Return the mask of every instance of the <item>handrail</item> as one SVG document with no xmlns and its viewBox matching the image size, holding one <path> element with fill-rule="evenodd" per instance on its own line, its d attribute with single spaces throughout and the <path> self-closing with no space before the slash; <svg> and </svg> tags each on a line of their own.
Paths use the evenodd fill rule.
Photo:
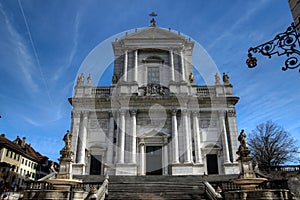
<svg viewBox="0 0 300 200">
<path fill-rule="evenodd" d="M 49 174 L 44 177 L 41 178 L 37 180 L 38 182 L 45 181 L 49 179 L 55 178 L 55 177 L 57 173 L 58 172 L 53 172 Z"/>
<path fill-rule="evenodd" d="M 216 192 L 214 188 L 210 185 L 208 181 L 203 181 L 204 185 L 205 185 L 205 189 L 206 195 L 207 195 L 209 199 L 214 200 L 218 200 L 223 199 L 220 193 Z"/>
<path fill-rule="evenodd" d="M 86 200 L 104 200 L 106 195 L 108 194 L 108 186 L 109 180 L 108 182 L 109 177 L 107 174 L 102 184 L 98 190 L 95 188 L 91 188 L 91 189 L 88 195 L 85 199 Z"/>
</svg>

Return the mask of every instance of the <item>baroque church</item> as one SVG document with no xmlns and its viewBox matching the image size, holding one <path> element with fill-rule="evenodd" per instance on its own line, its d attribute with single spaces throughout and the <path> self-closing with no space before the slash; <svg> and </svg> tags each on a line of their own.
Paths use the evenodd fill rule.
<svg viewBox="0 0 300 200">
<path fill-rule="evenodd" d="M 223 74 L 222 82 L 219 75 L 215 73 L 215 85 L 196 85 L 194 74 L 195 69 L 192 64 L 192 57 L 194 42 L 179 33 L 157 27 L 154 19 L 152 19 L 150 26 L 126 35 L 112 43 L 114 54 L 114 67 L 111 86 L 92 86 L 92 75 L 89 75 L 86 82 L 83 74 L 78 77 L 73 97 L 68 99 L 72 107 L 72 118 L 71 122 L 72 144 L 74 155 L 74 161 L 71 172 L 75 175 L 131 175 L 135 176 L 148 175 L 192 175 L 215 174 L 239 174 L 239 168 L 236 152 L 238 148 L 235 106 L 239 99 L 232 92 L 232 87 L 227 74 Z"/>
</svg>

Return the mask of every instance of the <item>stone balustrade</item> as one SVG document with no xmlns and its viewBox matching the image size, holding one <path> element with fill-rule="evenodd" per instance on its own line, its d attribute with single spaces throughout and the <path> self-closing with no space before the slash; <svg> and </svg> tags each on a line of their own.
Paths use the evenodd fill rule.
<svg viewBox="0 0 300 200">
<path fill-rule="evenodd" d="M 94 95 L 111 95 L 111 87 L 96 87 L 92 88 L 91 94 Z"/>
</svg>

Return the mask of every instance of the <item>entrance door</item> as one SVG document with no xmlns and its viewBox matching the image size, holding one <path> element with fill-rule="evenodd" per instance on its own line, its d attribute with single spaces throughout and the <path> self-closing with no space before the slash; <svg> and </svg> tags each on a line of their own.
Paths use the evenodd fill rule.
<svg viewBox="0 0 300 200">
<path fill-rule="evenodd" d="M 208 174 L 218 174 L 218 164 L 217 155 L 215 154 L 208 154 L 206 155 L 207 163 L 207 170 Z"/>
<path fill-rule="evenodd" d="M 101 162 L 102 156 L 100 155 L 91 155 L 90 173 L 90 175 L 101 175 L 101 168 L 102 164 Z"/>
<path fill-rule="evenodd" d="M 162 147 L 160 146 L 146 146 L 146 175 L 162 175 Z"/>
</svg>

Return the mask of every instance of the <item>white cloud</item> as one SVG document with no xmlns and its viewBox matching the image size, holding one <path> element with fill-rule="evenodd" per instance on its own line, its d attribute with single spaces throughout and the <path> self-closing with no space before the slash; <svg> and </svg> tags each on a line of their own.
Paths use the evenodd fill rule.
<svg viewBox="0 0 300 200">
<path fill-rule="evenodd" d="M 21 74 L 16 74 L 16 78 L 21 80 L 21 81 L 25 86 L 29 92 L 36 92 L 39 90 L 39 86 L 34 77 L 38 77 L 36 75 L 36 71 L 35 62 L 33 57 L 24 39 L 20 33 L 16 30 L 12 21 L 6 13 L 4 9 L 3 8 L 2 4 L 0 4 L 0 13 L 3 17 L 4 22 L 6 26 L 7 32 L 8 34 L 4 36 L 1 36 L 6 38 L 6 42 L 8 46 L 13 53 L 11 60 L 11 63 L 15 63 L 14 67 L 18 67 L 17 71 L 21 72 L 19 73 Z M 9 69 L 13 73 L 17 70 L 12 67 L 11 68 L 13 69 Z"/>
<path fill-rule="evenodd" d="M 73 45 L 69 56 L 67 60 L 67 64 L 66 64 L 63 66 L 58 68 L 58 69 L 55 73 L 53 80 L 56 81 L 64 74 L 65 74 L 66 69 L 68 69 L 72 64 L 74 58 L 77 52 L 78 44 L 79 32 L 80 20 L 80 16 L 79 12 L 77 12 L 75 17 L 74 26 L 74 30 Z"/>
</svg>

